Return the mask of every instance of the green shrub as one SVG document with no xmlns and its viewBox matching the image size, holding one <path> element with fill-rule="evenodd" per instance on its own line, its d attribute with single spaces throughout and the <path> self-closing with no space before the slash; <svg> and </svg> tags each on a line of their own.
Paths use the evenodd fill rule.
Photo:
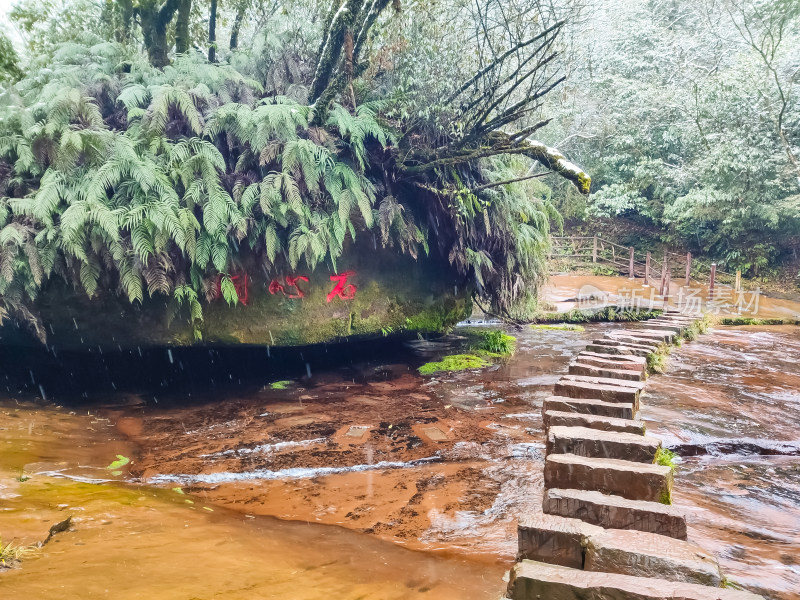
<svg viewBox="0 0 800 600">
<path fill-rule="evenodd" d="M 515 350 L 516 342 L 516 338 L 506 334 L 500 330 L 492 330 L 482 333 L 483 341 L 478 349 L 494 354 L 505 356 L 510 356 Z"/>
</svg>

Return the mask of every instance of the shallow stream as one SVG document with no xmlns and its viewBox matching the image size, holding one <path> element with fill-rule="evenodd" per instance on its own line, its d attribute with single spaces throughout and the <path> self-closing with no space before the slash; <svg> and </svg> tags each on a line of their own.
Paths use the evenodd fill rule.
<svg viewBox="0 0 800 600">
<path fill-rule="evenodd" d="M 175 386 L 154 393 L 146 387 L 104 375 L 115 386 L 35 403 L 10 393 L 0 401 L 0 536 L 28 544 L 45 537 L 50 526 L 71 514 L 75 525 L 18 568 L 0 572 L 0 592 L 44 598 L 497 598 L 516 549 L 516 516 L 539 509 L 542 493 L 543 440 L 540 405 L 572 357 L 602 330 L 621 325 L 589 325 L 584 332 L 520 329 L 517 354 L 507 362 L 482 371 L 423 378 L 416 373 L 418 364 L 458 347 L 459 339 L 392 349 L 319 366 L 306 356 L 305 374 L 278 390 L 256 367 L 248 377 L 203 383 L 203 374 L 196 369 L 191 391 Z M 800 328 L 789 327 L 718 329 L 674 351 L 667 374 L 652 377 L 643 401 L 648 430 L 682 455 L 674 501 L 690 512 L 690 537 L 716 552 L 731 579 L 780 600 L 800 598 L 800 363 Z M 163 369 L 178 368 L 178 356 L 163 356 Z M 118 454 L 132 460 L 118 469 L 107 469 Z"/>
</svg>

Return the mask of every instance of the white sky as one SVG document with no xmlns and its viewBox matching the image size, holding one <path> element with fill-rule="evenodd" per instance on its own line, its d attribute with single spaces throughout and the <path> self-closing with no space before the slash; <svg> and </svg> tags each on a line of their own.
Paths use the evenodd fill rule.
<svg viewBox="0 0 800 600">
<path fill-rule="evenodd" d="M 0 0 L 0 28 L 11 40 L 17 47 L 18 53 L 21 49 L 21 39 L 17 30 L 11 23 L 8 17 L 8 14 L 17 0 Z"/>
</svg>

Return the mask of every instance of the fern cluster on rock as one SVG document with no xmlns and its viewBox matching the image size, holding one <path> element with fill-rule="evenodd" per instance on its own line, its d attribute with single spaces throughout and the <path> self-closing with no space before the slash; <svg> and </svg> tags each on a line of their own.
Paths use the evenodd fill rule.
<svg viewBox="0 0 800 600">
<path fill-rule="evenodd" d="M 514 151 L 506 133 L 496 152 L 480 151 L 481 141 L 459 159 L 452 150 L 432 150 L 433 167 L 420 169 L 420 148 L 407 151 L 409 129 L 397 115 L 397 100 L 373 92 L 356 101 L 350 67 L 322 47 L 312 80 L 298 83 L 295 79 L 313 74 L 288 67 L 285 53 L 272 52 L 273 70 L 263 64 L 266 55 L 234 54 L 226 64 L 210 63 L 200 53 L 186 52 L 162 68 L 152 65 L 132 46 L 85 36 L 85 40 L 63 43 L 30 64 L 21 80 L 3 90 L 0 108 L 0 297 L 4 311 L 30 322 L 44 336 L 34 305 L 39 292 L 57 277 L 91 297 L 107 291 L 125 296 L 132 304 L 160 294 L 196 324 L 203 319 L 202 303 L 221 295 L 232 305 L 239 299 L 231 277 L 246 260 L 259 263 L 268 274 L 284 266 L 314 268 L 325 262 L 335 269 L 338 258 L 361 233 L 372 230 L 375 242 L 415 257 L 435 249 L 479 292 L 503 308 L 531 291 L 541 279 L 550 221 L 557 217 L 533 181 L 517 175 L 530 164 L 530 150 Z M 563 157 L 548 148 L 538 157 L 555 171 Z M 274 73 L 291 73 L 283 82 Z M 376 15 L 363 16 L 371 26 Z M 454 159 L 436 163 L 444 154 Z"/>
</svg>

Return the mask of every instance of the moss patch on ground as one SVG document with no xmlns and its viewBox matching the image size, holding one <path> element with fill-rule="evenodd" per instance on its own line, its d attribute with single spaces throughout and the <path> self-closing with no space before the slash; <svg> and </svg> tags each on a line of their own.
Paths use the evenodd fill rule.
<svg viewBox="0 0 800 600">
<path fill-rule="evenodd" d="M 418 368 L 420 374 L 425 375 L 429 375 L 440 372 L 450 372 L 482 368 L 490 365 L 491 363 L 479 356 L 472 354 L 460 354 L 456 355 L 450 355 L 443 357 L 441 361 L 427 363 Z"/>
<path fill-rule="evenodd" d="M 663 311 L 659 310 L 641 310 L 609 306 L 601 309 L 587 310 L 573 309 L 563 313 L 542 313 L 535 316 L 532 323 L 578 324 L 582 323 L 611 321 L 618 322 L 636 322 L 660 316 Z"/>
<path fill-rule="evenodd" d="M 723 325 L 800 325 L 800 320 L 792 319 L 761 319 L 745 317 L 724 317 L 726 318 L 721 318 L 719 322 Z"/>
<path fill-rule="evenodd" d="M 274 390 L 284 390 L 291 386 L 293 382 L 289 380 L 279 380 L 281 381 L 276 381 L 269 384 L 269 387 Z"/>
<path fill-rule="evenodd" d="M 558 323 L 556 324 L 531 324 L 529 327 L 533 329 L 544 330 L 557 330 L 570 331 L 581 332 L 586 330 L 583 326 L 570 323 Z"/>
</svg>

